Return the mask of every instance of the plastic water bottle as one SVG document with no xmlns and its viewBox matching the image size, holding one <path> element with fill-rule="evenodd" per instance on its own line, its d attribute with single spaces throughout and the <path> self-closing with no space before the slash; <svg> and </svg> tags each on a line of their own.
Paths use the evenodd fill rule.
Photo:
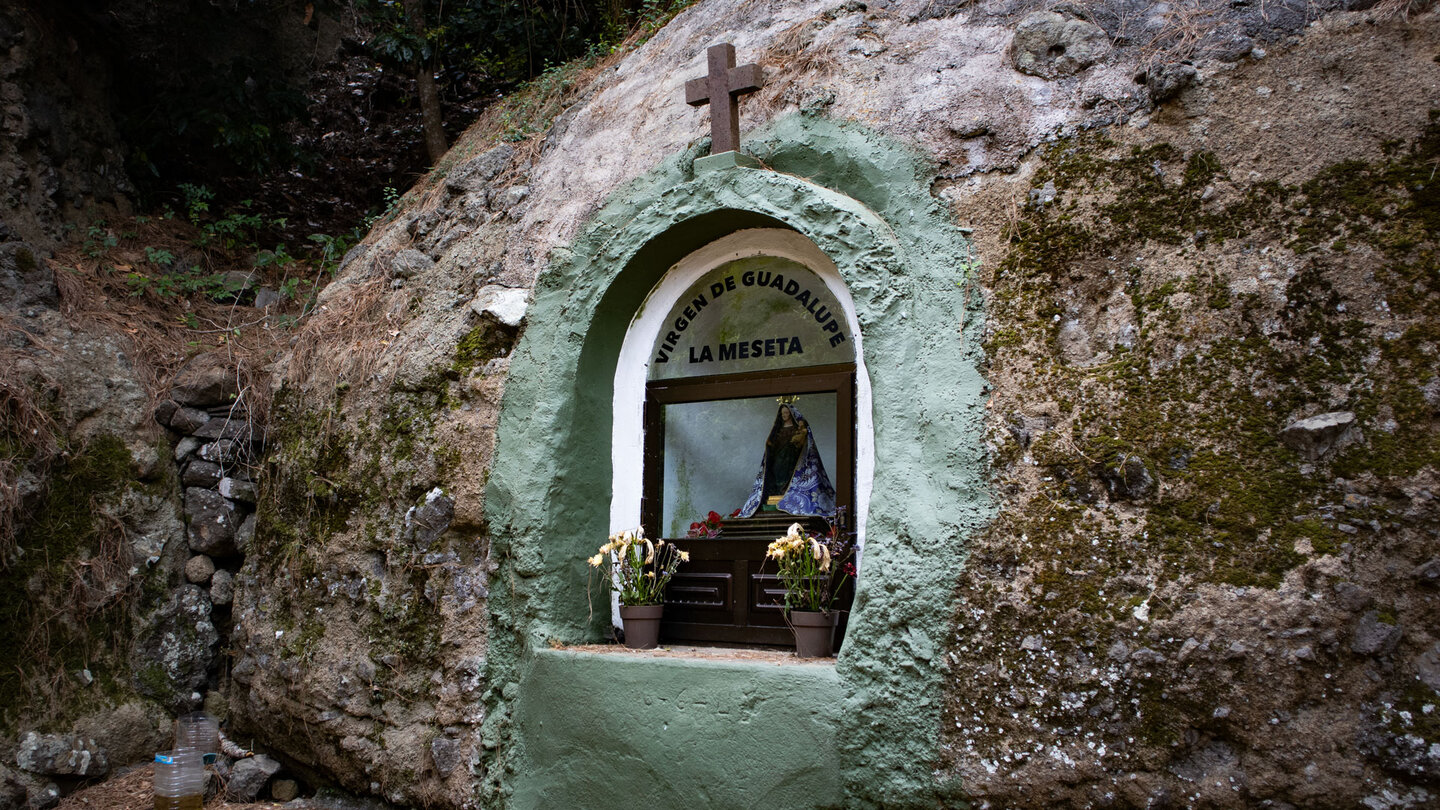
<svg viewBox="0 0 1440 810">
<path fill-rule="evenodd" d="M 201 754 L 197 749 L 182 748 L 157 753 L 155 758 L 154 785 L 154 810 L 203 810 L 204 768 Z"/>
<path fill-rule="evenodd" d="M 214 763 L 219 747 L 219 737 L 218 720 L 202 712 L 195 712 L 178 717 L 175 724 L 175 749 L 193 749 L 202 755 L 205 763 Z"/>
</svg>

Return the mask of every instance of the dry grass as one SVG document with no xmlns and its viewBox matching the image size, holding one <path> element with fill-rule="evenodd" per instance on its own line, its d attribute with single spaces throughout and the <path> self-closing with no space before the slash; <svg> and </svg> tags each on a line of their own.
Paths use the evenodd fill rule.
<svg viewBox="0 0 1440 810">
<path fill-rule="evenodd" d="M 47 471 L 58 452 L 57 427 L 53 418 L 42 405 L 43 392 L 57 390 L 56 384 L 37 369 L 28 374 L 21 371 L 25 353 L 7 344 L 11 336 L 44 350 L 44 345 L 30 333 L 8 319 L 0 316 L 0 346 L 0 437 L 13 437 L 17 446 L 0 445 L 0 572 L 8 568 L 15 550 L 15 541 L 22 505 L 19 478 L 26 466 L 39 475 Z"/>
<path fill-rule="evenodd" d="M 795 88 L 820 87 L 841 73 L 841 61 L 832 44 L 815 45 L 816 34 L 824 27 L 824 17 L 815 17 L 795 24 L 781 34 L 769 45 L 760 59 L 766 75 L 766 84 L 756 96 L 754 112 L 772 115 L 794 100 Z M 784 82 L 775 81 L 783 76 Z"/>
<path fill-rule="evenodd" d="M 235 410 L 262 421 L 269 405 L 269 367 L 290 342 L 297 322 L 302 323 L 308 313 L 303 294 L 263 312 L 237 302 L 218 302 L 202 294 L 163 295 L 134 284 L 136 275 L 154 279 L 166 271 L 145 261 L 148 250 L 165 250 L 177 256 L 176 265 L 189 264 L 211 273 L 239 270 L 250 274 L 255 284 L 279 288 L 286 280 L 300 280 L 302 292 L 316 291 L 325 282 L 325 272 L 310 261 L 297 260 L 277 270 L 260 271 L 252 266 L 253 252 L 247 249 L 195 248 L 199 231 L 183 221 L 153 220 L 135 225 L 114 248 L 97 257 L 72 247 L 59 253 L 51 263 L 60 292 L 62 313 L 76 327 L 107 332 L 129 342 L 128 357 L 154 403 L 166 398 L 175 373 L 195 354 L 217 352 L 235 375 L 239 392 Z"/>
<path fill-rule="evenodd" d="M 131 345 L 128 354 L 137 375 L 155 402 L 163 399 L 176 372 L 191 356 L 205 351 L 222 350 L 232 362 L 244 388 L 255 388 L 257 370 L 270 361 L 289 335 L 274 319 L 237 303 L 218 303 L 201 295 L 167 298 L 148 291 L 139 293 L 125 281 L 130 273 L 144 273 L 137 247 L 101 257 L 89 258 L 76 251 L 62 251 L 51 263 L 60 292 L 62 314 L 77 328 L 120 336 Z M 177 237 L 162 232 L 132 240 L 145 246 L 171 247 Z M 252 400 L 251 409 L 263 404 Z"/>
<path fill-rule="evenodd" d="M 331 392 L 341 382 L 358 382 L 369 377 L 395 329 L 390 323 L 393 319 L 392 305 L 397 298 L 388 294 L 388 278 L 374 278 L 349 285 L 316 310 L 303 324 L 296 335 L 285 377 L 287 382 L 306 385 L 315 392 Z"/>
<path fill-rule="evenodd" d="M 1375 18 L 1382 20 L 1398 19 L 1409 21 L 1412 17 L 1426 12 L 1434 8 L 1437 0 L 1382 0 L 1372 8 L 1371 13 Z"/>
<path fill-rule="evenodd" d="M 1202 45 L 1222 24 L 1220 9 L 1201 0 L 1189 0 L 1171 5 L 1164 15 L 1164 24 L 1148 42 L 1141 44 L 1141 64 L 1152 66 L 1162 63 L 1192 60 L 1200 55 Z"/>
</svg>

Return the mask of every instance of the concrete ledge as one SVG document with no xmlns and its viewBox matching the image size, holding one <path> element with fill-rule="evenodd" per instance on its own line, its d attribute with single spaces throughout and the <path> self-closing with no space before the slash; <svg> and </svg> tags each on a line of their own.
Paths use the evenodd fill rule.
<svg viewBox="0 0 1440 810">
<path fill-rule="evenodd" d="M 694 161 L 694 169 L 697 176 L 711 172 L 734 168 L 749 168 L 754 169 L 761 168 L 762 164 L 758 159 L 738 151 L 729 151 L 698 158 Z"/>
<path fill-rule="evenodd" d="M 510 807 L 665 808 L 836 807 L 841 803 L 841 774 L 835 746 L 843 691 L 832 660 L 814 664 L 791 661 L 676 656 L 576 649 L 537 650 L 525 671 L 513 717 L 526 744 L 515 778 Z"/>
<path fill-rule="evenodd" d="M 635 650 L 627 648 L 620 644 L 599 644 L 552 646 L 551 650 L 609 655 L 624 655 L 645 658 L 670 658 L 727 662 L 742 662 L 778 666 L 834 666 L 836 659 L 832 657 L 820 658 L 799 658 L 793 648 L 765 647 L 705 646 L 682 644 L 664 644 L 652 650 Z"/>
</svg>

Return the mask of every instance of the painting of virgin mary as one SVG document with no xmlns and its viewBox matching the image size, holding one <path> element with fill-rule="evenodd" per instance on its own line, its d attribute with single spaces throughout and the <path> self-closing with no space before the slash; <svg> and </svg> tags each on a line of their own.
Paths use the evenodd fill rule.
<svg viewBox="0 0 1440 810">
<path fill-rule="evenodd" d="M 752 517 L 762 506 L 771 504 L 780 511 L 796 515 L 834 516 L 835 512 L 835 490 L 825 470 L 809 424 L 793 404 L 781 403 L 765 444 L 765 450 L 749 497 L 739 511 L 739 517 Z"/>
</svg>

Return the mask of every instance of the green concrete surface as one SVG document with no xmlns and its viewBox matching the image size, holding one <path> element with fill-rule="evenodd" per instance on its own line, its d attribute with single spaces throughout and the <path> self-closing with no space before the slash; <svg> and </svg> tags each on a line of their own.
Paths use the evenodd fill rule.
<svg viewBox="0 0 1440 810">
<path fill-rule="evenodd" d="M 653 657 L 642 654 L 541 650 L 534 655 L 523 678 L 515 713 L 515 729 L 528 740 L 511 806 L 515 808 L 734 808 L 820 808 L 837 806 L 842 797 L 836 745 L 842 691 L 833 663 L 776 666 L 768 662 L 699 660 Z"/>
</svg>

